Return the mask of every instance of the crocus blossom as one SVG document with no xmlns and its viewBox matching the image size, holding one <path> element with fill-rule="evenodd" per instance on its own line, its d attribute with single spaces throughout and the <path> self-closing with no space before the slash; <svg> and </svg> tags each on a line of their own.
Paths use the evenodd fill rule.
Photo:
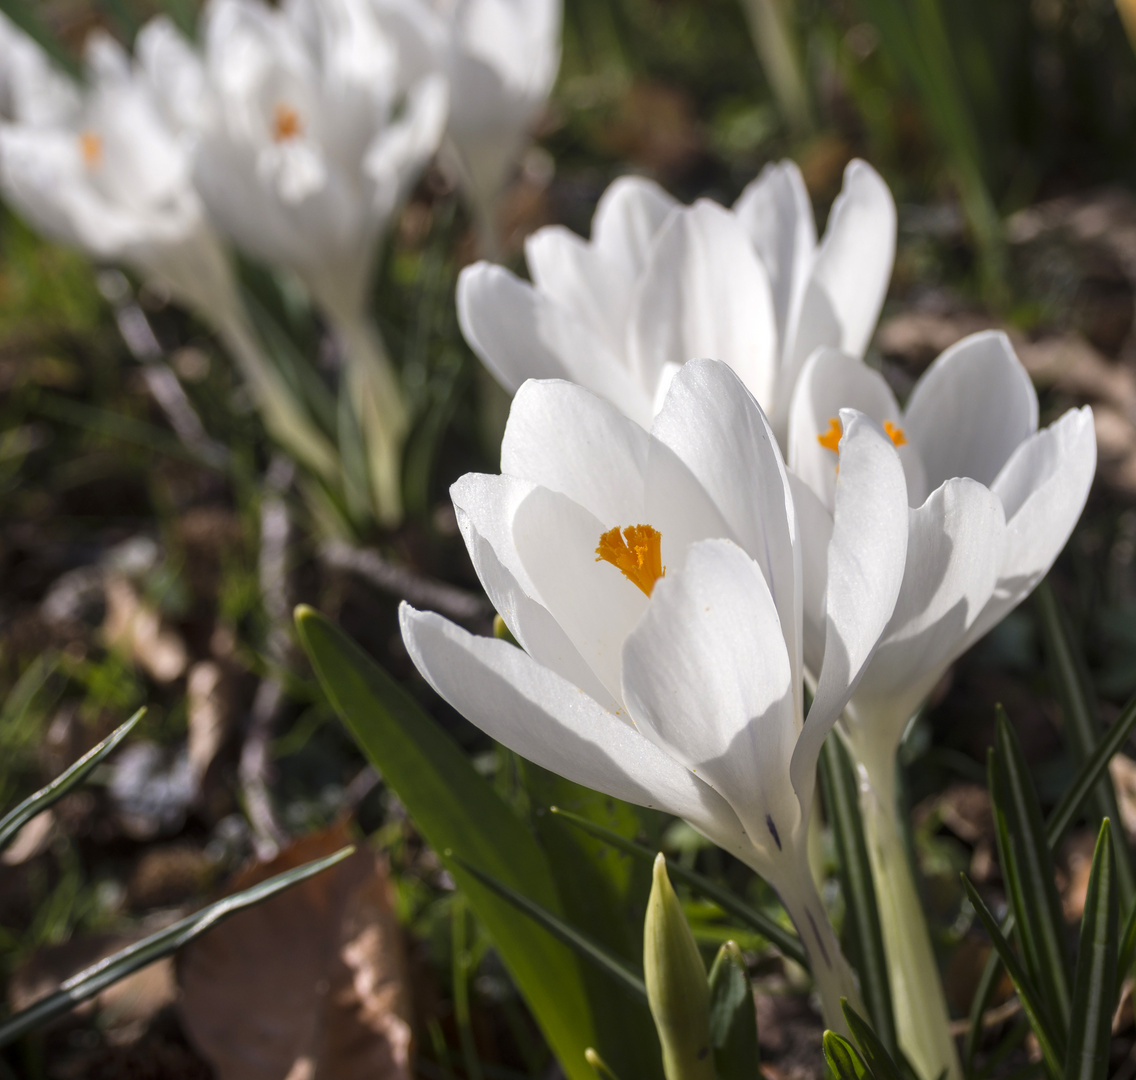
<svg viewBox="0 0 1136 1080">
<path fill-rule="evenodd" d="M 494 738 L 542 766 L 607 794 L 677 814 L 764 875 L 777 888 L 807 947 L 830 1025 L 840 1024 L 839 997 L 855 991 L 808 872 L 804 849 L 818 753 L 889 618 L 902 577 L 908 518 L 902 467 L 888 437 L 868 418 L 846 411 L 829 563 L 826 658 L 807 723 L 803 717 L 801 647 L 801 540 L 785 467 L 768 423 L 753 398 L 726 364 L 696 359 L 677 374 L 650 433 L 584 388 L 558 381 L 529 381 L 516 395 L 504 437 L 501 475 L 466 475 L 451 488 L 461 528 L 484 589 L 521 646 L 469 634 L 440 616 L 402 607 L 403 638 L 416 665 L 442 697 Z"/>
<path fill-rule="evenodd" d="M 588 241 L 557 225 L 539 230 L 525 244 L 532 284 L 484 261 L 464 270 L 459 280 L 457 299 L 462 330 L 473 349 L 506 389 L 513 391 L 527 378 L 565 377 L 599 393 L 647 428 L 676 370 L 694 356 L 714 356 L 733 367 L 768 414 L 780 441 L 784 440 L 791 394 L 802 365 L 814 349 L 830 345 L 858 357 L 866 349 L 885 295 L 894 257 L 895 207 L 885 183 L 869 165 L 855 160 L 846 170 L 843 190 L 832 208 L 824 238 L 818 245 L 810 203 L 798 169 L 790 161 L 768 167 L 746 188 L 731 210 L 705 199 L 684 207 L 651 181 L 629 176 L 613 182 L 599 202 Z"/>
<path fill-rule="evenodd" d="M 793 402 L 789 431 L 794 496 L 801 523 L 805 585 L 804 632 L 806 666 L 814 673 L 825 670 L 827 645 L 823 637 L 831 561 L 824 547 L 837 518 L 844 407 L 859 408 L 882 424 L 904 464 L 911 508 L 904 578 L 891 620 L 846 707 L 841 726 L 859 766 L 861 808 L 894 994 L 899 1041 L 921 1075 L 962 1077 L 932 944 L 922 918 L 896 815 L 895 756 L 906 723 L 950 663 L 1025 598 L 1046 573 L 1065 544 L 1084 506 L 1094 473 L 1096 449 L 1091 410 L 1073 409 L 1039 432 L 1037 394 L 1004 334 L 982 333 L 963 340 L 940 356 L 922 377 L 902 410 L 881 375 L 854 358 L 833 350 L 820 350 L 806 363 Z"/>
<path fill-rule="evenodd" d="M 80 94 L 73 81 L 56 69 L 42 48 L 0 13 L 0 121 L 17 121 L 22 123 L 41 124 L 64 120 L 77 114 L 80 108 Z"/>
<path fill-rule="evenodd" d="M 904 582 L 892 621 L 847 710 L 849 725 L 871 729 L 870 744 L 890 763 L 904 725 L 951 662 L 1030 594 L 1060 553 L 1083 509 L 1095 470 L 1096 446 L 1090 408 L 1071 409 L 1049 427 L 1038 431 L 1038 400 L 1031 382 L 1004 333 L 986 332 L 970 336 L 941 354 L 918 382 L 902 410 L 881 374 L 856 359 L 833 350 L 820 351 L 807 363 L 794 400 L 789 436 L 798 512 L 802 515 L 807 589 L 805 648 L 808 666 L 819 671 L 823 655 L 824 542 L 838 482 L 835 442 L 840 436 L 839 409 L 857 408 L 881 423 L 895 443 L 906 472 L 910 509 L 910 537 Z"/>
</svg>

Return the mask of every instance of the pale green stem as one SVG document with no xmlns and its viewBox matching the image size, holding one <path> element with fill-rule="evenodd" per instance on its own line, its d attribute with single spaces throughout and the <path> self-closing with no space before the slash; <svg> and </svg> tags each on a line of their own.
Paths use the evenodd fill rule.
<svg viewBox="0 0 1136 1080">
<path fill-rule="evenodd" d="M 337 480 L 339 472 L 338 456 L 332 444 L 305 413 L 286 382 L 265 356 L 255 335 L 240 311 L 220 312 L 214 310 L 209 314 L 225 347 L 237 364 L 269 432 L 282 448 L 303 464 L 331 482 Z"/>
<path fill-rule="evenodd" d="M 934 949 L 899 824 L 896 799 L 894 750 L 873 754 L 869 738 L 854 732 L 848 739 L 857 760 L 861 813 L 878 905 L 900 1046 L 922 1080 L 935 1080 L 944 1073 L 949 1080 L 962 1080 L 962 1067 L 950 1029 L 949 1013 Z"/>
<path fill-rule="evenodd" d="M 775 889 L 797 930 L 808 957 L 815 987 L 820 997 L 824 1022 L 828 1028 L 847 1037 L 849 1033 L 841 1006 L 841 998 L 845 998 L 858 1013 L 867 1016 L 854 974 L 843 954 L 802 852 L 800 858 L 787 860 L 788 872 L 779 879 L 770 876 L 768 866 L 760 870 Z"/>
<path fill-rule="evenodd" d="M 364 315 L 339 316 L 328 312 L 342 343 L 346 360 L 344 376 L 347 380 L 366 450 L 371 493 L 377 520 L 388 527 L 400 524 L 403 514 L 401 485 L 402 448 L 409 428 L 409 415 L 397 376 L 378 331 Z"/>
<path fill-rule="evenodd" d="M 767 80 L 786 123 L 796 137 L 806 135 L 814 128 L 808 90 L 797 44 L 794 40 L 784 8 L 779 0 L 742 0 L 756 50 Z"/>
</svg>

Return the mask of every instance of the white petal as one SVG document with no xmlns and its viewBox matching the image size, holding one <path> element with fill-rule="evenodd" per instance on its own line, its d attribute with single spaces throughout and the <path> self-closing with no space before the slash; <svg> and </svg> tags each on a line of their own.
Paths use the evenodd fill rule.
<svg viewBox="0 0 1136 1080">
<path fill-rule="evenodd" d="M 620 799 L 682 816 L 724 846 L 736 850 L 744 844 L 741 826 L 725 801 L 690 772 L 570 683 L 545 669 L 519 649 L 503 641 L 475 637 L 434 613 L 419 613 L 404 603 L 399 609 L 404 641 L 416 667 L 446 701 L 490 736 L 522 756 L 573 781 Z"/>
<path fill-rule="evenodd" d="M 462 270 L 457 286 L 457 305 L 460 327 L 473 350 L 504 387 L 512 393 L 528 378 L 562 378 L 577 382 L 617 405 L 624 413 L 646 428 L 650 424 L 652 395 L 632 377 L 626 366 L 610 354 L 597 337 L 556 303 L 505 269 L 483 262 Z"/>
<path fill-rule="evenodd" d="M 944 352 L 918 381 L 907 404 L 904 419 L 905 432 L 922 456 L 928 484 L 933 489 L 952 476 L 968 476 L 989 486 L 1020 443 L 1038 430 L 1038 399 L 1027 372 L 1017 358 L 1007 336 L 998 330 L 970 335 Z"/>
<path fill-rule="evenodd" d="M 759 401 L 768 401 L 773 389 L 776 343 L 776 329 L 768 278 L 740 222 L 727 209 L 703 199 L 690 208 L 676 210 L 659 233 L 637 295 L 631 321 L 629 351 L 632 367 L 644 385 L 654 386 L 666 363 L 681 364 L 695 357 L 710 357 L 730 364 Z"/>
<path fill-rule="evenodd" d="M 862 161 L 853 160 L 845 171 L 843 189 L 831 208 L 825 235 L 819 246 L 802 301 L 793 321 L 778 397 L 786 404 L 802 365 L 817 347 L 834 346 L 856 357 L 862 356 L 872 335 L 887 291 L 894 258 L 896 230 L 896 210 L 890 191 L 875 170 Z"/>
<path fill-rule="evenodd" d="M 798 524 L 802 582 L 802 632 L 804 665 L 813 676 L 820 671 L 824 656 L 826 630 L 825 611 L 828 565 L 828 547 L 832 537 L 833 527 L 832 516 L 813 491 L 795 473 L 790 473 L 789 478 Z"/>
<path fill-rule="evenodd" d="M 816 248 L 816 232 L 811 203 L 799 169 L 793 161 L 766 164 L 759 176 L 745 188 L 734 205 L 734 212 L 745 227 L 769 277 L 777 325 L 779 342 L 785 342 L 794 305 L 799 303 Z"/>
<path fill-rule="evenodd" d="M 833 533 L 827 554 L 826 629 L 824 660 L 817 677 L 816 694 L 791 763 L 793 781 L 804 806 L 811 800 L 817 759 L 824 740 L 855 687 L 893 613 L 903 578 L 908 538 L 908 512 L 906 484 L 901 463 L 889 437 L 864 415 L 847 409 L 840 413 L 844 433 L 840 445 L 840 474 L 836 485 Z"/>
<path fill-rule="evenodd" d="M 626 521 L 604 522 L 564 495 L 538 487 L 519 505 L 513 522 L 514 542 L 526 573 L 535 586 L 535 597 L 547 608 L 613 699 L 620 700 L 620 652 L 625 638 L 647 607 L 648 597 L 612 564 L 597 560 L 596 551 L 601 535 L 613 525 L 638 524 Z"/>
<path fill-rule="evenodd" d="M 648 434 L 637 424 L 625 417 L 616 407 L 579 386 L 567 382 L 530 380 L 521 387 L 514 398 L 502 444 L 501 471 L 562 493 L 591 511 L 599 520 L 612 523 L 635 524 L 643 513 L 643 491 L 648 449 Z"/>
<path fill-rule="evenodd" d="M 472 538 L 479 535 L 489 544 L 499 560 L 527 593 L 535 595 L 535 587 L 528 577 L 515 548 L 512 531 L 512 523 L 518 507 L 536 486 L 530 482 L 516 477 L 470 473 L 462 476 L 449 488 L 460 530 L 474 560 L 475 569 L 481 578 L 481 570 L 473 549 Z"/>
<path fill-rule="evenodd" d="M 1002 499 L 1007 518 L 1006 537 L 995 594 L 972 631 L 970 640 L 976 640 L 1028 596 L 1048 571 L 1066 543 L 1084 507 L 1092 484 L 1096 463 L 1096 443 L 1090 407 L 1067 411 L 1059 420 L 1022 443 L 996 479 L 992 489 Z"/>
<path fill-rule="evenodd" d="M 681 572 L 658 582 L 646 615 L 627 640 L 623 650 L 624 696 L 635 723 L 671 756 L 686 765 L 727 799 L 759 850 L 779 850 L 794 833 L 803 815 L 786 773 L 796 739 L 794 689 L 779 617 L 760 567 L 739 548 L 727 541 L 709 540 L 692 546 Z"/>
<path fill-rule="evenodd" d="M 626 324 L 635 278 L 627 275 L 621 266 L 607 259 L 597 248 L 562 226 L 548 226 L 536 231 L 525 242 L 526 261 L 534 283 L 539 291 L 551 297 L 596 334 L 615 355 L 622 352 L 626 335 Z"/>
<path fill-rule="evenodd" d="M 968 632 L 990 598 L 996 583 L 1004 538 L 1005 520 L 1000 499 L 987 488 L 968 478 L 954 478 L 937 489 L 920 508 L 911 511 L 908 550 L 903 582 L 890 624 L 855 693 L 849 712 L 864 725 L 867 735 L 889 752 L 896 748 L 907 720 L 964 646 Z M 880 728 L 880 718 L 892 717 L 891 731 Z"/>
<path fill-rule="evenodd" d="M 812 489 L 831 512 L 837 475 L 837 455 L 818 441 L 829 432 L 831 419 L 838 419 L 841 408 L 852 408 L 862 412 L 881 425 L 886 421 L 898 426 L 901 421 L 901 412 L 893 394 L 881 374 L 854 357 L 838 350 L 825 348 L 816 351 L 805 365 L 793 395 L 788 432 L 788 455 L 790 469 Z M 917 450 L 900 447 L 900 456 L 910 480 L 921 486 L 922 471 Z M 919 503 L 923 502 L 923 492 L 915 491 Z"/>
<path fill-rule="evenodd" d="M 621 275 L 628 281 L 635 281 L 646 270 L 651 248 L 657 235 L 671 211 L 679 207 L 679 203 L 654 181 L 636 176 L 624 176 L 612 182 L 600 198 L 592 221 L 592 245 L 611 263 L 619 267 Z"/>
<path fill-rule="evenodd" d="M 708 360 L 692 360 L 680 369 L 652 429 L 652 438 L 667 445 L 683 462 L 715 504 L 731 535 L 761 567 L 775 602 L 789 649 L 794 686 L 799 694 L 801 642 L 800 601 L 801 568 L 796 545 L 796 520 L 785 467 L 771 429 L 755 400 L 728 365 Z"/>
</svg>

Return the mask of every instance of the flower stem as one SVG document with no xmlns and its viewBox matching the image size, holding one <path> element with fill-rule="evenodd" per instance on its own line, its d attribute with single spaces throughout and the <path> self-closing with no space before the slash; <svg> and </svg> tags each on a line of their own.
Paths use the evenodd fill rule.
<svg viewBox="0 0 1136 1080">
<path fill-rule="evenodd" d="M 949 1012 L 931 939 L 899 824 L 894 777 L 895 755 L 861 755 L 860 740 L 852 739 L 852 750 L 858 761 L 861 812 L 878 904 L 900 1046 L 922 1080 L 934 1080 L 945 1073 L 947 1080 L 962 1080 L 961 1062 L 949 1027 Z"/>
</svg>

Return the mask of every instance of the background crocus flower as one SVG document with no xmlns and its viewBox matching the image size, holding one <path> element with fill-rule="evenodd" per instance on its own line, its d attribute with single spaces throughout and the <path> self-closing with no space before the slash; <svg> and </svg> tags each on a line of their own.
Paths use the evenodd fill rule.
<svg viewBox="0 0 1136 1080">
<path fill-rule="evenodd" d="M 64 122 L 78 114 L 81 107 L 79 89 L 72 80 L 56 69 L 42 48 L 0 13 L 0 121 L 14 121 L 39 125 L 54 122 Z"/>
<path fill-rule="evenodd" d="M 847 412 L 829 567 L 826 660 L 806 724 L 802 705 L 800 538 L 784 465 L 764 415 L 732 370 L 717 361 L 692 361 L 676 376 L 650 434 L 589 391 L 559 381 L 525 383 L 514 401 L 502 447 L 502 475 L 466 475 L 451 490 L 475 569 L 493 603 L 522 647 L 471 635 L 439 616 L 402 607 L 403 636 L 415 664 L 442 696 L 495 739 L 544 767 L 608 794 L 679 815 L 762 874 L 777 889 L 808 948 L 829 1024 L 842 1025 L 838 997 L 856 993 L 808 872 L 805 843 L 819 751 L 889 618 L 903 573 L 907 515 L 902 468 L 888 438 L 867 418 Z"/>
<path fill-rule="evenodd" d="M 462 330 L 474 351 L 510 392 L 528 377 L 566 377 L 593 390 L 648 427 L 677 368 L 694 356 L 714 356 L 733 366 L 768 414 L 783 443 L 792 391 L 803 363 L 818 346 L 838 347 L 858 357 L 866 349 L 885 295 L 894 257 L 895 207 L 886 185 L 871 167 L 857 160 L 849 165 L 823 240 L 817 244 L 811 207 L 798 169 L 790 162 L 768 167 L 741 195 L 732 211 L 706 199 L 684 208 L 651 181 L 628 177 L 613 182 L 599 202 L 588 241 L 557 225 L 539 230 L 525 244 L 532 285 L 499 267 L 480 262 L 462 272 L 456 297 Z"/>
<path fill-rule="evenodd" d="M 892 618 L 845 711 L 843 729 L 861 770 L 865 821 L 877 875 L 901 1038 L 923 1075 L 961 1072 L 946 1025 L 946 1006 L 895 819 L 894 760 L 905 726 L 951 662 L 1031 593 L 1060 553 L 1083 509 L 1095 471 L 1096 444 L 1090 408 L 1073 409 L 1039 432 L 1037 393 L 1004 334 L 989 331 L 968 337 L 943 353 L 919 380 L 903 410 L 880 374 L 854 358 L 832 350 L 820 351 L 807 362 L 794 398 L 789 434 L 795 498 L 802 525 L 806 601 L 804 627 L 806 665 L 814 672 L 822 669 L 825 647 L 823 635 L 827 560 L 824 547 L 836 490 L 841 406 L 859 408 L 882 424 L 896 446 L 907 474 L 910 526 L 904 579 Z"/>
<path fill-rule="evenodd" d="M 264 358 L 246 322 L 227 250 L 208 220 L 191 180 L 187 142 L 163 113 L 148 79 L 111 37 L 100 32 L 89 37 L 86 50 L 87 86 L 81 91 L 52 69 L 46 55 L 34 64 L 29 58 L 17 74 L 30 72 L 31 85 L 16 84 L 16 100 L 36 96 L 42 87 L 63 80 L 71 91 L 55 94 L 60 107 L 17 122 L 0 124 L 0 189 L 14 208 L 38 230 L 57 241 L 80 248 L 96 260 L 123 265 L 167 289 L 175 299 L 198 312 L 217 329 L 242 370 L 273 434 L 300 459 L 327 476 L 334 475 L 334 450 L 303 415 L 279 377 Z M 25 51 L 39 48 L 24 38 Z M 140 41 L 154 31 L 145 28 Z"/>
<path fill-rule="evenodd" d="M 441 140 L 446 114 L 446 88 L 441 77 L 430 75 L 409 83 L 403 78 L 395 38 L 386 32 L 369 0 L 291 0 L 277 10 L 258 0 L 214 0 L 204 11 L 204 84 L 210 100 L 199 109 L 205 123 L 197 141 L 194 178 L 213 219 L 245 251 L 272 266 L 293 271 L 300 277 L 340 335 L 347 361 L 345 396 L 355 409 L 367 450 L 373 499 L 380 519 L 391 524 L 401 518 L 400 453 L 409 422 L 399 383 L 376 331 L 365 317 L 367 290 L 380 236 L 393 213 Z"/>
</svg>

